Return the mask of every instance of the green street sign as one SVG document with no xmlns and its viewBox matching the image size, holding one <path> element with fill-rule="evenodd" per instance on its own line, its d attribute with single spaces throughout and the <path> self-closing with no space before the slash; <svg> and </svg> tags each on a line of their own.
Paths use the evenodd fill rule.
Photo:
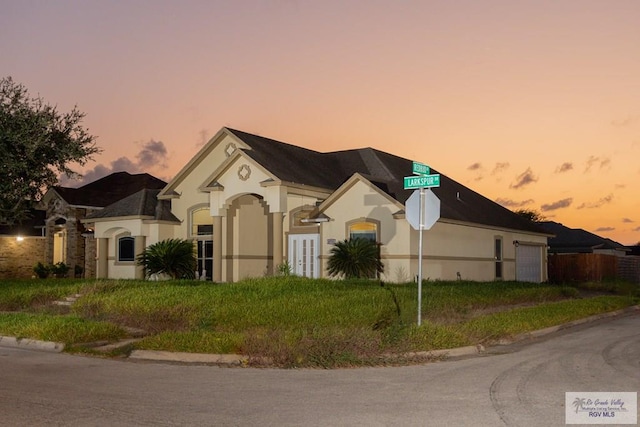
<svg viewBox="0 0 640 427">
<path fill-rule="evenodd" d="M 430 169 L 427 165 L 417 162 L 413 161 L 413 168 L 412 173 L 418 175 L 429 175 L 430 173 Z"/>
<path fill-rule="evenodd" d="M 404 177 L 404 189 L 415 189 L 436 187 L 440 187 L 440 174 L 432 174 L 434 175 L 416 176 L 412 176 Z"/>
</svg>

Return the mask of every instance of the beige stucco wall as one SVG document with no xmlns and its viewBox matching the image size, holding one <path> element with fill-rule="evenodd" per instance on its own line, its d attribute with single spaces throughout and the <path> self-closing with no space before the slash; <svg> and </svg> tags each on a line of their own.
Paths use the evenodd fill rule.
<svg viewBox="0 0 640 427">
<path fill-rule="evenodd" d="M 525 233 L 440 220 L 429 230 L 423 232 L 423 280 L 455 280 L 459 277 L 466 280 L 491 281 L 496 279 L 495 274 L 494 244 L 497 237 L 503 240 L 503 280 L 516 280 L 515 250 L 514 241 L 521 241 L 541 246 L 543 263 L 546 258 L 546 237 Z M 358 182 L 324 211 L 331 218 L 330 222 L 322 224 L 321 247 L 324 274 L 326 275 L 326 262 L 332 246 L 329 242 L 332 239 L 343 240 L 348 237 L 345 223 L 359 219 L 376 220 L 380 222 L 381 257 L 386 269 L 381 279 L 388 281 L 399 282 L 407 280 L 415 280 L 418 274 L 419 242 L 419 232 L 413 229 L 402 214 L 397 219 L 392 215 L 398 211 L 398 206 L 363 182 Z M 546 263 L 541 270 L 546 273 Z"/>
<path fill-rule="evenodd" d="M 408 223 L 402 219 L 395 219 L 393 215 L 401 209 L 398 205 L 363 181 L 358 181 L 344 194 L 327 207 L 324 213 L 332 219 L 328 222 L 322 223 L 320 249 L 322 256 L 321 270 L 326 278 L 326 263 L 333 245 L 331 241 L 340 241 L 348 238 L 347 222 L 358 220 L 373 220 L 380 222 L 379 237 L 379 243 L 381 243 L 381 256 L 386 270 L 381 279 L 389 281 L 402 281 L 411 277 L 407 244 L 409 237 Z"/>
<path fill-rule="evenodd" d="M 106 221 L 96 222 L 94 234 L 95 239 L 104 238 L 108 239 L 107 267 L 108 271 L 108 277 L 116 279 L 131 279 L 135 277 L 136 266 L 135 262 L 117 262 L 117 239 L 124 236 L 129 236 L 133 237 L 144 236 L 145 247 L 154 244 L 161 240 L 174 238 L 178 227 L 172 223 L 152 222 L 138 218 L 131 218 L 129 219 L 118 219 Z M 101 255 L 98 250 L 96 253 L 96 258 L 95 263 L 97 268 L 98 259 Z"/>
</svg>

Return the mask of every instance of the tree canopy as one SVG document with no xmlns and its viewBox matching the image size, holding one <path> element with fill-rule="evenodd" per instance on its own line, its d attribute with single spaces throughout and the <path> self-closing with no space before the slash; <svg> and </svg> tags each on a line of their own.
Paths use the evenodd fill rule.
<svg viewBox="0 0 640 427">
<path fill-rule="evenodd" d="M 86 115 L 75 107 L 67 113 L 60 113 L 56 106 L 49 105 L 40 96 L 31 98 L 26 87 L 13 81 L 12 77 L 5 77 L 0 80 L 0 159 L 2 179 L 0 181 L 0 222 L 11 224 L 24 218 L 28 211 L 49 187 L 56 185 L 61 174 L 65 174 L 72 178 L 80 175 L 70 168 L 75 164 L 82 166 L 101 150 L 94 143 L 95 138 L 80 124 Z"/>
<path fill-rule="evenodd" d="M 526 209 L 520 209 L 513 212 L 517 214 L 519 214 L 518 215 L 527 219 L 530 221 L 535 222 L 541 222 L 545 220 L 545 217 L 540 213 L 534 210 Z"/>
</svg>

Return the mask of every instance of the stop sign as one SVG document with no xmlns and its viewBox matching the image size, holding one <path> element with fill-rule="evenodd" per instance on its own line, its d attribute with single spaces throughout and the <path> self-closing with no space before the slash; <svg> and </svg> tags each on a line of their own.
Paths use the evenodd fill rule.
<svg viewBox="0 0 640 427">
<path fill-rule="evenodd" d="M 419 230 L 421 221 L 423 230 L 429 230 L 437 221 L 440 217 L 440 201 L 434 193 L 430 189 L 426 189 L 424 192 L 422 215 L 422 221 L 420 220 L 420 190 L 415 190 L 411 196 L 405 201 L 405 216 L 407 220 L 414 229 Z"/>
</svg>

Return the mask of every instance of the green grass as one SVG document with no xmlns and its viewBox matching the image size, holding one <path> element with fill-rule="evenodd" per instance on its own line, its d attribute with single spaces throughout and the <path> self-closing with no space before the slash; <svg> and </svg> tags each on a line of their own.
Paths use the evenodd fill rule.
<svg viewBox="0 0 640 427">
<path fill-rule="evenodd" d="M 67 316 L 24 317 L 27 313 L 8 314 L 4 316 L 22 315 L 13 322 L 22 326 L 16 335 L 71 343 L 115 339 L 124 335 L 120 326 L 136 327 L 147 331 L 148 335 L 134 346 L 140 349 L 209 353 L 233 353 L 247 355 L 253 364 L 269 364 L 287 367 L 303 366 L 332 367 L 395 363 L 385 355 L 451 348 L 508 337 L 598 313 L 615 310 L 638 303 L 638 297 L 629 294 L 627 286 L 588 285 L 590 293 L 607 293 L 593 298 L 576 298 L 581 291 L 573 287 L 512 282 L 426 282 L 423 287 L 423 324 L 417 328 L 417 284 L 381 285 L 374 281 L 349 281 L 315 280 L 286 276 L 246 280 L 228 285 L 191 281 L 148 282 L 131 280 L 0 282 L 0 306 L 23 312 L 42 312 L 41 305 L 55 298 L 78 292 L 83 294 Z M 0 334 L 12 335 L 8 320 L 0 323 Z M 51 339 L 56 329 L 63 331 L 58 339 Z M 118 327 L 109 333 L 105 328 L 109 325 Z M 48 326 L 61 321 L 58 327 Z"/>
<path fill-rule="evenodd" d="M 64 343 L 68 345 L 103 340 L 112 341 L 125 337 L 126 333 L 123 329 L 116 325 L 104 322 L 99 322 L 83 319 L 76 316 L 53 316 L 44 314 L 24 313 L 0 313 L 0 331 L 2 335 L 13 336 L 20 339 L 27 338 Z"/>
<path fill-rule="evenodd" d="M 76 293 L 82 288 L 83 282 L 71 279 L 40 279 L 36 280 L 12 280 L 0 281 L 0 311 L 14 311 L 28 309 L 38 309 L 56 300 Z"/>
</svg>

